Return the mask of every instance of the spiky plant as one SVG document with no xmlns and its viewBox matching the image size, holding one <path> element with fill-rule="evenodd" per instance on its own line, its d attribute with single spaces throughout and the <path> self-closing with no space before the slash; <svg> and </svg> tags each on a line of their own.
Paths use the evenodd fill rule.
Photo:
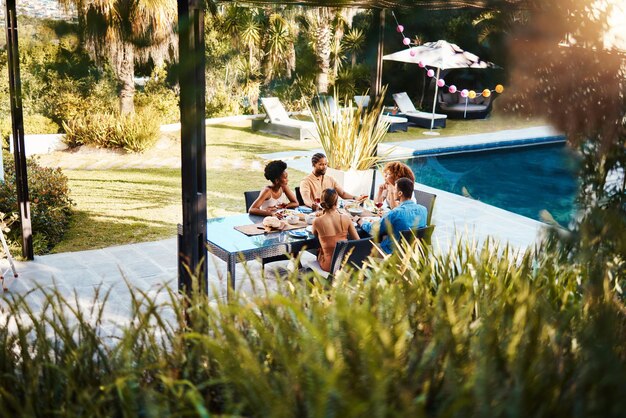
<svg viewBox="0 0 626 418">
<path fill-rule="evenodd" d="M 390 124 L 382 116 L 384 89 L 371 108 L 356 107 L 346 96 L 345 102 L 348 106 L 343 109 L 332 105 L 327 101 L 322 101 L 310 110 L 319 134 L 319 140 L 328 159 L 329 167 L 341 170 L 366 170 L 372 168 L 382 157 L 377 155 L 377 147 L 383 140 Z M 334 102 L 339 104 L 338 95 L 334 94 Z"/>
</svg>

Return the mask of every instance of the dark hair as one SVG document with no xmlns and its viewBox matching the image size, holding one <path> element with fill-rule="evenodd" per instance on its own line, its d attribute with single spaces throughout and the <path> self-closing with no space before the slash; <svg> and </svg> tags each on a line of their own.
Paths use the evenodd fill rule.
<svg viewBox="0 0 626 418">
<path fill-rule="evenodd" d="M 312 156 L 311 161 L 313 166 L 317 164 L 320 160 L 326 158 L 326 155 L 322 153 L 317 153 Z"/>
<path fill-rule="evenodd" d="M 320 205 L 324 211 L 326 211 L 332 208 L 337 205 L 338 197 L 336 190 L 332 188 L 329 188 L 322 191 L 321 197 L 321 201 Z"/>
<path fill-rule="evenodd" d="M 404 177 L 401 178 L 397 180 L 396 181 L 396 187 L 398 191 L 401 191 L 405 199 L 410 198 L 411 198 L 414 188 L 414 182 L 408 178 Z"/>
<path fill-rule="evenodd" d="M 281 177 L 283 173 L 287 168 L 287 164 L 281 160 L 275 160 L 271 161 L 265 166 L 264 173 L 265 178 L 273 183 Z"/>
</svg>

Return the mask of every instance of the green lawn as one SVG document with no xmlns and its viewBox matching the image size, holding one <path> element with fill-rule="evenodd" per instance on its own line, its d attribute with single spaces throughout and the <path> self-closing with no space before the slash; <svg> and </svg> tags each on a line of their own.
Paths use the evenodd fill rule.
<svg viewBox="0 0 626 418">
<path fill-rule="evenodd" d="M 176 133 L 171 136 L 172 140 L 142 155 L 122 154 L 104 151 L 92 153 L 82 151 L 74 152 L 59 152 L 40 158 L 43 165 L 63 167 L 71 161 L 84 160 L 84 167 L 63 170 L 69 179 L 72 199 L 77 203 L 70 228 L 63 241 L 55 247 L 53 252 L 76 251 L 167 238 L 175 235 L 176 225 L 182 218 L 180 168 L 136 168 L 138 161 L 162 160 L 168 158 L 180 162 L 180 143 Z M 209 217 L 238 213 L 244 210 L 243 191 L 259 189 L 268 183 L 263 176 L 263 162 L 259 154 L 291 150 L 307 150 L 320 147 L 317 142 L 290 140 L 252 132 L 247 124 L 223 125 L 207 127 L 207 201 Z M 442 135 L 459 135 L 535 126 L 542 122 L 498 117 L 493 117 L 487 120 L 469 121 L 448 121 L 448 127 L 441 131 Z M 423 137 L 423 128 L 412 128 L 406 133 L 394 133 L 387 136 L 386 141 L 400 141 Z M 295 187 L 306 173 L 290 170 L 290 183 Z M 104 160 L 110 160 L 112 168 L 96 168 Z"/>
</svg>

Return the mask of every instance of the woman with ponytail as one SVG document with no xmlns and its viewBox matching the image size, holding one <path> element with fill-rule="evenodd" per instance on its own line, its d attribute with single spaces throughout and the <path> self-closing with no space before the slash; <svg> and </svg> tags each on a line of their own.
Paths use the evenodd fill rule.
<svg viewBox="0 0 626 418">
<path fill-rule="evenodd" d="M 320 243 L 317 258 L 321 268 L 326 271 L 330 271 L 331 263 L 334 250 L 337 242 L 343 240 L 360 238 L 349 215 L 341 214 L 337 211 L 338 194 L 335 189 L 330 188 L 322 191 L 320 206 L 323 210 L 322 214 L 313 221 L 312 231 L 318 238 Z"/>
</svg>

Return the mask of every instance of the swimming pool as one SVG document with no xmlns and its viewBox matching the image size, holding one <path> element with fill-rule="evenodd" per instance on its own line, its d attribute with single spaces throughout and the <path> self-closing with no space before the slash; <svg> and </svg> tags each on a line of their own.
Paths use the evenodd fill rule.
<svg viewBox="0 0 626 418">
<path fill-rule="evenodd" d="M 416 182 L 461 195 L 468 194 L 473 198 L 500 208 L 535 219 L 541 220 L 539 212 L 546 209 L 561 226 L 568 224 L 575 210 L 575 199 L 579 185 L 576 175 L 580 162 L 576 154 L 566 147 L 564 143 L 508 148 L 494 150 L 434 156 L 416 157 L 405 161 L 412 169 L 416 177 Z"/>
</svg>

